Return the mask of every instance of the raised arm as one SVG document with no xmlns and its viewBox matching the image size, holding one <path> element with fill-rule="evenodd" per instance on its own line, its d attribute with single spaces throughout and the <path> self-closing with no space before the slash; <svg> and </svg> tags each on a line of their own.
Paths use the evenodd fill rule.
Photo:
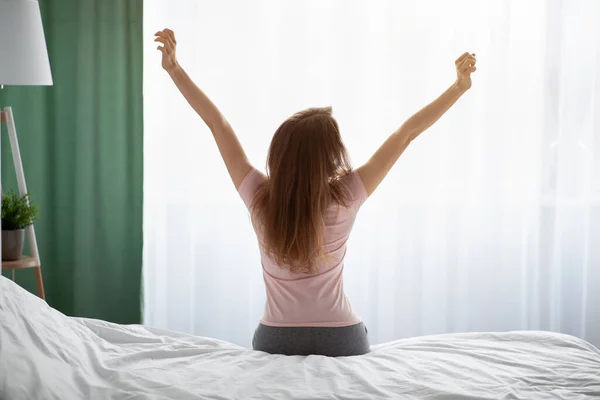
<svg viewBox="0 0 600 400">
<path fill-rule="evenodd" d="M 475 54 L 464 53 L 455 62 L 457 73 L 457 80 L 441 95 L 431 103 L 416 113 L 403 123 L 401 127 L 392 134 L 365 164 L 357 170 L 361 177 L 369 195 L 373 193 L 410 143 L 415 138 L 435 123 L 471 86 L 471 73 L 475 71 Z"/>
<path fill-rule="evenodd" d="M 216 106 L 192 80 L 178 63 L 176 57 L 176 43 L 174 32 L 168 29 L 155 33 L 155 41 L 164 44 L 158 47 L 162 54 L 162 66 L 169 74 L 177 87 L 188 102 L 199 115 L 211 131 L 234 184 L 237 189 L 246 175 L 251 170 L 251 165 L 234 131 L 231 126 Z"/>
</svg>

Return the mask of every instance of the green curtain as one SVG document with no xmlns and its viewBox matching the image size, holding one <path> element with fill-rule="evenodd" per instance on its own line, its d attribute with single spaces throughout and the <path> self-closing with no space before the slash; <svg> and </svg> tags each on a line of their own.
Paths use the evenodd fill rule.
<svg viewBox="0 0 600 400">
<path fill-rule="evenodd" d="M 0 91 L 0 107 L 11 106 L 13 110 L 30 199 L 40 207 L 40 217 L 35 226 L 40 254 L 46 297 L 49 304 L 68 315 L 98 318 L 119 323 L 139 323 L 141 319 L 143 118 L 142 111 L 142 0 L 40 0 L 40 4 L 54 83 L 53 87 L 6 87 Z M 4 126 L 2 133 L 2 178 L 3 190 L 17 189 L 16 180 L 7 133 Z M 17 282 L 35 294 L 34 270 L 16 270 Z M 10 271 L 3 271 L 3 275 L 10 276 Z"/>
</svg>

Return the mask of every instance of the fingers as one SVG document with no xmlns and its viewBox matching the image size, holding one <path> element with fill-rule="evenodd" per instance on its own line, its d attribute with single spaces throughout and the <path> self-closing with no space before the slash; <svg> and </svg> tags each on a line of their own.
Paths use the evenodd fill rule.
<svg viewBox="0 0 600 400">
<path fill-rule="evenodd" d="M 167 41 L 161 38 L 158 38 L 154 40 L 163 46 L 158 45 L 160 46 L 157 47 L 160 48 L 164 55 L 173 53 L 174 50 L 173 49 Z"/>
<path fill-rule="evenodd" d="M 470 66 L 471 68 L 471 61 L 467 59 L 464 59 L 458 66 L 458 68 L 460 72 L 465 72 Z"/>
<path fill-rule="evenodd" d="M 162 43 L 170 50 L 174 50 L 175 48 L 175 44 L 173 40 L 169 37 L 169 35 L 162 33 L 158 33 L 156 38 L 154 40 Z"/>
<path fill-rule="evenodd" d="M 163 54 L 164 55 L 175 55 L 175 48 L 174 46 L 167 38 L 163 37 L 158 37 L 153 41 L 163 44 L 162 48 L 164 49 Z"/>
<path fill-rule="evenodd" d="M 469 55 L 463 59 L 457 66 L 457 69 L 461 72 L 467 72 L 468 69 L 473 68 L 474 68 L 476 63 L 476 58 L 471 55 Z"/>
<path fill-rule="evenodd" d="M 168 39 L 168 38 L 161 36 L 159 36 L 154 39 L 155 43 L 156 42 L 162 43 L 164 46 L 172 50 L 173 46 L 169 40 Z"/>
<path fill-rule="evenodd" d="M 175 45 L 176 43 L 175 35 L 173 31 L 167 28 L 167 29 L 164 30 L 165 32 L 169 34 Z"/>
<path fill-rule="evenodd" d="M 465 58 L 466 57 L 470 55 L 468 54 L 470 53 L 466 52 L 462 54 L 455 62 L 456 65 L 459 65 Z"/>
<path fill-rule="evenodd" d="M 156 36 L 160 34 L 164 34 L 170 36 L 174 41 L 175 39 L 175 35 L 173 31 L 169 29 L 164 29 L 161 31 L 159 31 L 155 33 L 155 37 Z"/>
<path fill-rule="evenodd" d="M 475 60 L 475 53 L 471 54 L 467 52 L 464 52 L 455 62 L 456 67 L 457 65 L 457 69 L 465 60 L 470 59 Z"/>
<path fill-rule="evenodd" d="M 175 52 L 176 43 L 173 30 L 168 29 L 154 33 L 156 37 L 153 41 L 161 43 L 164 45 L 163 50 L 161 50 L 164 54 L 169 54 Z"/>
<path fill-rule="evenodd" d="M 169 29 L 165 29 L 162 31 L 160 31 L 156 33 L 155 32 L 155 36 L 163 37 L 167 39 L 171 44 L 174 48 L 176 44 L 176 42 L 175 35 L 173 31 Z"/>
</svg>

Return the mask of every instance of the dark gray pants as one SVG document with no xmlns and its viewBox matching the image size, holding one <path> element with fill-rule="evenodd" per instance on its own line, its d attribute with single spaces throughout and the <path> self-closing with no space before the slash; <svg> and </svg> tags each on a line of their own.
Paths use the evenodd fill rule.
<svg viewBox="0 0 600 400">
<path fill-rule="evenodd" d="M 274 327 L 261 324 L 256 329 L 252 343 L 253 349 L 273 354 L 294 355 L 322 355 L 331 357 L 360 355 L 368 353 L 370 349 L 367 330 L 362 322 L 354 325 L 343 327 Z"/>
</svg>

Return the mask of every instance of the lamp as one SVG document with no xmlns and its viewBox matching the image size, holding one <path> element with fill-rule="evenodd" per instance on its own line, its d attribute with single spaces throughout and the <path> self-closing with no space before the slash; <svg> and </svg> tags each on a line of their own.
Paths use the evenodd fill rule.
<svg viewBox="0 0 600 400">
<path fill-rule="evenodd" d="M 38 0 L 0 0 L 0 85 L 49 85 L 53 84 L 40 11 Z"/>
<path fill-rule="evenodd" d="M 0 89 L 5 85 L 20 86 L 44 85 L 48 86 L 53 84 L 43 28 L 39 4 L 37 0 L 0 0 Z M 24 196 L 28 193 L 19 149 L 12 109 L 6 106 L 4 110 L 0 109 L 0 122 L 7 124 L 13 158 L 20 195 Z M 44 293 L 41 274 L 41 267 L 34 227 L 31 225 L 27 227 L 31 256 L 18 261 L 2 263 L 1 272 L 3 267 L 12 269 L 14 278 L 14 269 L 23 268 L 35 267 L 38 290 L 40 297 L 44 298 Z"/>
</svg>

